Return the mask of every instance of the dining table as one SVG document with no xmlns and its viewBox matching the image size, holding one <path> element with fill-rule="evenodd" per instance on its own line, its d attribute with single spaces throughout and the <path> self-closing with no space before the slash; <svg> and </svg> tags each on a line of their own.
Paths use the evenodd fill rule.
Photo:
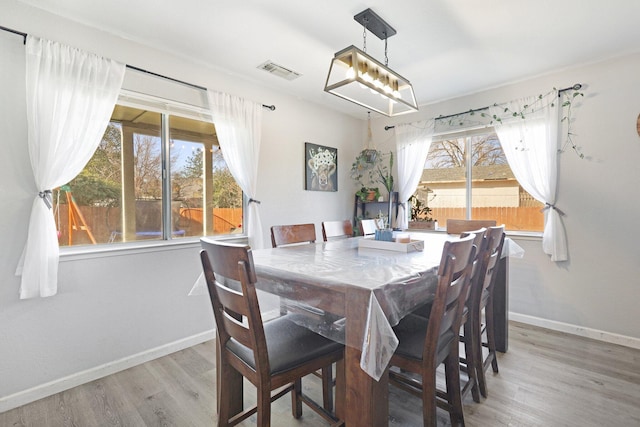
<svg viewBox="0 0 640 427">
<path fill-rule="evenodd" d="M 438 279 L 437 273 L 444 243 L 459 237 L 442 233 L 411 233 L 410 239 L 424 241 L 423 250 L 406 252 L 362 247 L 359 243 L 360 237 L 308 244 L 257 250 L 252 251 L 257 280 L 256 288 L 286 300 L 286 305 L 298 304 L 318 313 L 330 314 L 325 316 L 295 316 L 302 325 L 327 337 L 345 344 L 344 375 L 344 389 L 336 392 L 336 415 L 345 421 L 345 426 L 388 426 L 388 364 L 398 342 L 392 328 L 406 315 L 418 307 L 433 300 Z M 508 263 L 509 253 L 521 254 L 521 249 L 507 238 L 495 287 L 496 311 L 500 316 L 495 322 L 501 351 L 507 351 L 508 291 Z"/>
</svg>

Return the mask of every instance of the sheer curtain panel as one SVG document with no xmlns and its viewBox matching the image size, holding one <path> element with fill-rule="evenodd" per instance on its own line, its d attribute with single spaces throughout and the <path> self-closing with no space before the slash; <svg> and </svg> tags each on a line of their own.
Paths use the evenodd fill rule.
<svg viewBox="0 0 640 427">
<path fill-rule="evenodd" d="M 223 93 L 208 90 L 208 100 L 219 143 L 230 171 L 242 190 L 249 198 L 246 217 L 246 232 L 248 236 L 250 247 L 257 249 L 264 247 L 262 227 L 259 210 L 259 201 L 256 197 L 258 164 L 260 151 L 261 138 L 262 104 L 252 102 L 242 98 Z"/>
<path fill-rule="evenodd" d="M 28 36 L 26 42 L 26 85 L 28 128 L 28 147 L 32 169 L 37 187 L 32 207 L 26 244 L 15 275 L 21 275 L 20 298 L 54 296 L 57 292 L 57 278 L 59 251 L 55 222 L 51 207 L 51 190 L 69 182 L 82 170 L 93 154 L 99 143 L 107 126 L 121 87 L 125 69 L 125 65 L 59 43 Z"/>
<path fill-rule="evenodd" d="M 434 130 L 434 121 L 395 125 L 395 131 L 397 156 L 398 160 L 399 206 L 397 221 L 397 227 L 403 229 L 408 228 L 408 217 L 409 207 L 407 203 L 409 198 L 413 195 L 420 181 L 431 143 Z"/>
<path fill-rule="evenodd" d="M 498 106 L 490 107 L 490 115 L 502 119 L 494 125 L 508 162 L 519 184 L 537 200 L 545 204 L 545 223 L 542 243 L 544 252 L 551 256 L 552 261 L 566 261 L 568 257 L 567 240 L 560 212 L 555 206 L 558 172 L 558 114 L 559 102 L 557 94 L 550 103 L 535 97 L 526 98 Z M 512 112 L 523 112 L 519 115 L 514 116 Z M 504 111 L 508 111 L 507 117 Z"/>
</svg>

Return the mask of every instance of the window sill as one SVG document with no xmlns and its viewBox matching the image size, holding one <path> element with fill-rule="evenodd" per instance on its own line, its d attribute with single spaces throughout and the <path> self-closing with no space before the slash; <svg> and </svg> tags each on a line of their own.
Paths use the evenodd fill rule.
<svg viewBox="0 0 640 427">
<path fill-rule="evenodd" d="M 146 254 L 156 252 L 200 248 L 200 237 L 190 238 L 141 242 L 119 243 L 105 244 L 93 246 L 89 245 L 73 247 L 64 247 L 60 248 L 60 262 L 110 257 L 115 256 L 126 256 L 134 254 Z M 247 238 L 245 235 L 219 236 L 219 240 L 229 241 L 246 242 Z"/>
</svg>

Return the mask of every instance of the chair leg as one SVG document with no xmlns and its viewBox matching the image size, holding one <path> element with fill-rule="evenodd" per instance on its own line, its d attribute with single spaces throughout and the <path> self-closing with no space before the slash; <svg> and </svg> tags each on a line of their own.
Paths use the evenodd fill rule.
<svg viewBox="0 0 640 427">
<path fill-rule="evenodd" d="M 486 325 L 487 340 L 488 344 L 489 354 L 492 358 L 491 362 L 493 371 L 494 373 L 498 373 L 498 365 L 496 351 L 494 318 L 493 315 L 493 302 L 491 297 L 485 309 Z"/>
<path fill-rule="evenodd" d="M 270 412 L 271 406 L 271 392 L 268 387 L 263 387 L 257 386 L 257 427 L 270 427 L 270 420 L 271 416 Z"/>
<path fill-rule="evenodd" d="M 431 372 L 426 379 L 424 376 L 422 379 L 423 421 L 424 427 L 437 427 L 437 416 L 436 412 L 437 408 L 436 399 L 436 379 L 435 372 Z"/>
<path fill-rule="evenodd" d="M 230 370 L 234 369 L 229 366 L 223 366 L 223 362 L 221 362 L 217 369 L 219 374 L 218 377 L 217 399 L 218 409 L 218 427 L 227 427 L 229 424 L 229 420 L 232 415 L 232 393 L 224 392 L 231 383 L 232 379 L 230 372 Z"/>
<path fill-rule="evenodd" d="M 296 381 L 295 379 L 293 390 L 291 391 L 292 405 L 292 416 L 297 419 L 302 416 L 302 399 L 301 395 L 302 391 L 302 383 L 299 377 Z"/>
<path fill-rule="evenodd" d="M 468 382 L 471 388 L 472 397 L 475 403 L 480 403 L 480 398 L 478 380 L 476 372 L 477 362 L 477 346 L 481 345 L 474 329 L 474 323 L 472 319 L 469 319 L 464 325 L 464 344 L 466 364 L 468 378 Z"/>
<path fill-rule="evenodd" d="M 331 365 L 321 369 L 321 375 L 323 391 L 323 403 L 324 409 L 329 412 L 333 412 L 333 370 Z"/>
<path fill-rule="evenodd" d="M 446 381 L 447 399 L 451 408 L 450 414 L 451 426 L 465 426 L 460 388 L 459 356 L 457 347 L 456 345 L 445 361 L 445 373 Z"/>
</svg>

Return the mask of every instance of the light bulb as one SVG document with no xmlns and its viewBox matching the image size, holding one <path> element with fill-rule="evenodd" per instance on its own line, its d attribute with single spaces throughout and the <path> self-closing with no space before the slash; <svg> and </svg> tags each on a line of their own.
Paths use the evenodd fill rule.
<svg viewBox="0 0 640 427">
<path fill-rule="evenodd" d="M 349 79 L 354 79 L 356 75 L 355 70 L 352 68 L 354 67 L 349 67 L 346 73 L 346 78 Z"/>
</svg>

